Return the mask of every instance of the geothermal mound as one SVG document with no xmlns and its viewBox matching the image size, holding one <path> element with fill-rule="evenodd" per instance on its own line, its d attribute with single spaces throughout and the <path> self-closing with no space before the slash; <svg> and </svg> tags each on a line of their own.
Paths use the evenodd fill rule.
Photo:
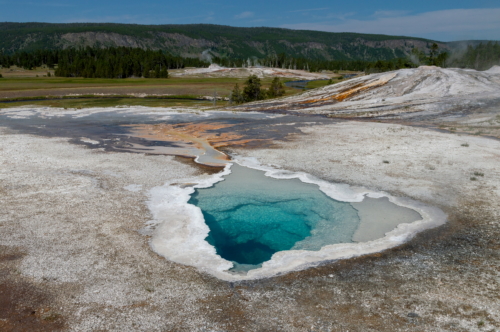
<svg viewBox="0 0 500 332">
<path fill-rule="evenodd" d="M 303 70 L 285 69 L 265 67 L 255 66 L 243 68 L 230 68 L 222 67 L 216 64 L 212 64 L 207 68 L 197 68 L 193 69 L 189 68 L 180 70 L 172 71 L 171 75 L 174 77 L 188 77 L 192 76 L 199 77 L 208 77 L 219 78 L 223 77 L 242 78 L 246 78 L 251 75 L 255 75 L 261 78 L 274 77 L 279 77 L 302 80 L 308 80 L 329 79 L 331 76 L 320 73 L 315 73 Z"/>
<path fill-rule="evenodd" d="M 422 66 L 414 69 L 404 69 L 396 71 L 364 76 L 336 84 L 312 90 L 302 94 L 276 100 L 245 105 L 245 108 L 255 110 L 278 110 L 296 111 L 306 113 L 328 114 L 332 116 L 341 116 L 372 117 L 377 116 L 396 117 L 408 117 L 436 115 L 451 111 L 466 111 L 481 107 L 500 104 L 500 67 L 496 66 L 487 71 L 481 72 L 463 69 L 447 69 L 431 66 Z"/>
<path fill-rule="evenodd" d="M 500 66 L 494 65 L 496 66 L 494 66 L 488 70 L 484 72 L 491 74 L 500 74 Z"/>
</svg>

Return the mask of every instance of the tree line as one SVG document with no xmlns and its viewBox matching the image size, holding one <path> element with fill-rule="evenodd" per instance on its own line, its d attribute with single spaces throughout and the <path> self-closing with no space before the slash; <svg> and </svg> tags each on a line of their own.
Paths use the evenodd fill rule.
<svg viewBox="0 0 500 332">
<path fill-rule="evenodd" d="M 312 59 L 300 57 L 291 57 L 284 53 L 276 54 L 259 59 L 257 58 L 237 59 L 214 57 L 212 61 L 222 66 L 231 67 L 237 67 L 262 66 L 285 69 L 295 69 L 306 70 L 312 72 L 318 72 L 323 70 L 332 71 L 346 70 L 347 71 L 362 71 L 368 73 L 382 72 L 408 68 L 415 68 L 421 65 L 433 65 L 443 67 L 450 67 L 469 68 L 479 70 L 485 70 L 496 64 L 500 66 L 500 44 L 497 42 L 491 42 L 484 44 L 480 44 L 475 47 L 469 45 L 465 52 L 459 52 L 451 53 L 440 50 L 438 45 L 435 43 L 431 46 L 428 54 L 417 48 L 413 48 L 409 56 L 402 58 L 397 58 L 389 60 L 366 61 L 362 60 L 330 60 Z"/>
<path fill-rule="evenodd" d="M 468 68 L 478 70 L 486 70 L 490 68 L 495 65 L 500 65 L 500 44 L 497 42 L 489 42 L 484 44 L 482 43 L 474 47 L 469 45 L 465 51 L 457 56 L 452 55 L 448 66 L 463 68 Z"/>
<path fill-rule="evenodd" d="M 248 59 L 237 59 L 214 57 L 211 61 L 225 67 L 239 67 L 262 66 L 274 68 L 306 70 L 312 72 L 319 72 L 324 70 L 329 71 L 361 71 L 370 73 L 417 67 L 422 61 L 414 62 L 412 57 L 373 61 L 357 60 L 331 60 L 311 59 L 300 57 L 298 58 L 289 56 L 284 53 L 270 56 L 260 59 L 256 58 Z M 421 61 L 426 55 L 417 50 Z"/>
<path fill-rule="evenodd" d="M 59 50 L 38 50 L 30 53 L 26 52 L 18 52 L 11 55 L 7 55 L 0 52 L 0 65 L 5 68 L 15 65 L 27 69 L 44 66 L 55 69 L 55 76 L 64 77 L 110 78 L 142 77 L 147 78 L 168 78 L 168 69 L 176 69 L 188 67 L 207 67 L 211 64 L 196 58 L 185 58 L 171 55 L 160 50 L 156 51 L 125 47 L 95 48 L 87 47 L 86 48 Z"/>
<path fill-rule="evenodd" d="M 211 63 L 195 58 L 185 58 L 171 55 L 160 50 L 155 51 L 123 47 L 97 48 L 86 47 L 87 48 L 59 50 L 38 50 L 31 52 L 19 52 L 9 55 L 0 51 L 0 66 L 7 68 L 13 65 L 27 69 L 31 69 L 45 65 L 50 68 L 56 68 L 55 75 L 65 77 L 114 78 L 142 77 L 149 78 L 168 78 L 168 70 L 189 67 L 208 67 Z M 289 56 L 285 53 L 275 54 L 262 58 L 249 58 L 213 57 L 212 62 L 227 67 L 236 67 L 263 66 L 286 69 L 300 69 L 315 72 L 324 70 L 333 71 L 345 70 L 350 71 L 361 71 L 369 73 L 390 71 L 405 68 L 412 68 L 422 65 L 435 65 L 443 67 L 449 67 L 470 68 L 478 70 L 485 70 L 496 64 L 500 65 L 500 45 L 497 41 L 484 44 L 480 44 L 475 47 L 469 45 L 466 51 L 451 53 L 440 51 L 437 44 L 433 44 L 427 54 L 415 47 L 408 57 L 389 60 L 368 61 L 360 60 L 324 60 Z"/>
<path fill-rule="evenodd" d="M 393 67 L 400 61 L 404 61 L 405 59 L 384 60 L 382 61 L 373 62 L 361 60 L 330 60 L 312 59 L 301 57 L 295 57 L 289 56 L 284 53 L 280 53 L 280 54 L 268 56 L 262 59 L 257 58 L 239 59 L 215 57 L 211 58 L 213 62 L 224 67 L 239 67 L 262 66 L 274 68 L 304 70 L 312 72 L 318 72 L 324 70 L 328 70 L 333 71 L 337 70 L 358 71 L 363 71 L 367 68 L 373 67 L 378 63 L 388 64 Z"/>
</svg>

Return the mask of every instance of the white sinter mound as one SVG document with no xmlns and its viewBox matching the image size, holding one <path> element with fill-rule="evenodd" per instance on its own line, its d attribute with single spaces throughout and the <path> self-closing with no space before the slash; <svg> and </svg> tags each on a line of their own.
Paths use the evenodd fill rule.
<svg viewBox="0 0 500 332">
<path fill-rule="evenodd" d="M 492 67 L 488 70 L 484 72 L 486 73 L 491 74 L 498 74 L 496 75 L 500 74 L 500 66 L 496 65 Z"/>
<path fill-rule="evenodd" d="M 172 71 L 171 75 L 175 77 L 195 76 L 212 77 L 223 77 L 246 78 L 251 75 L 255 75 L 261 78 L 270 77 L 280 77 L 303 80 L 308 80 L 329 79 L 330 75 L 319 73 L 315 73 L 304 70 L 265 67 L 261 66 L 253 66 L 242 68 L 232 68 L 222 67 L 216 64 L 212 64 L 207 68 L 190 68 Z"/>
<path fill-rule="evenodd" d="M 496 66 L 487 71 L 479 72 L 474 70 L 454 69 L 445 69 L 433 66 L 422 66 L 414 69 L 405 69 L 389 72 L 364 76 L 346 81 L 341 83 L 312 90 L 302 94 L 263 103 L 255 103 L 245 107 L 261 109 L 270 109 L 275 108 L 293 110 L 308 113 L 326 113 L 336 115 L 376 116 L 387 115 L 419 115 L 438 114 L 446 111 L 468 109 L 477 105 L 481 105 L 485 102 L 498 102 L 500 98 L 500 67 Z"/>
</svg>

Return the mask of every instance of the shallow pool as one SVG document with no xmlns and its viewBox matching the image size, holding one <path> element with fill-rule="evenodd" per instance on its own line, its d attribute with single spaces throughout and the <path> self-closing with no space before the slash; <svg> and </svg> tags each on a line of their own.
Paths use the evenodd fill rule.
<svg viewBox="0 0 500 332">
<path fill-rule="evenodd" d="M 219 255 L 224 259 L 244 265 L 258 265 L 270 259 L 273 254 L 279 251 L 294 249 L 317 250 L 329 244 L 352 242 L 352 238 L 360 222 L 357 211 L 351 204 L 334 200 L 320 191 L 317 185 L 304 183 L 297 179 L 276 179 L 265 176 L 264 172 L 234 164 L 231 168 L 231 173 L 222 181 L 209 188 L 197 189 L 188 202 L 199 207 L 210 230 L 206 241 L 215 247 Z"/>
</svg>

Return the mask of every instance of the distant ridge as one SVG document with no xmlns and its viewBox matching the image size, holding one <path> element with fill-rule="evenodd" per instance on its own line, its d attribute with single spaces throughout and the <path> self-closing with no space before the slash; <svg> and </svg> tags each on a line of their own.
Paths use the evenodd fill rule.
<svg viewBox="0 0 500 332">
<path fill-rule="evenodd" d="M 37 23 L 15 23 L 5 22 L 0 24 L 0 50 L 9 54 L 18 51 L 31 51 L 39 49 L 61 49 L 86 46 L 99 47 L 121 46 L 145 48 L 167 51 L 174 55 L 193 57 L 206 57 L 215 56 L 236 58 L 263 57 L 275 54 L 286 53 L 288 56 L 327 60 L 386 60 L 407 56 L 413 47 L 427 51 L 434 41 L 420 38 L 371 34 L 347 33 L 336 33 L 316 31 L 261 27 L 248 28 L 206 24 L 172 25 L 150 25 L 99 23 L 71 23 L 67 24 Z M 450 47 L 446 43 L 437 42 L 442 50 Z"/>
</svg>

